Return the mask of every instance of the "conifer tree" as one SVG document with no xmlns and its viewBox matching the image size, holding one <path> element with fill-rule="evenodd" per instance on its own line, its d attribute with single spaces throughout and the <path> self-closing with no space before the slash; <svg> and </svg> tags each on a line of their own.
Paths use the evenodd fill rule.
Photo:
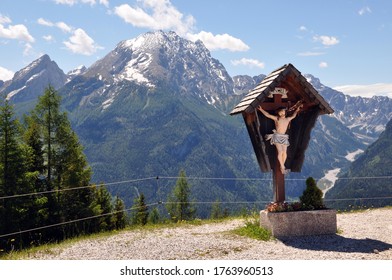
<svg viewBox="0 0 392 280">
<path fill-rule="evenodd" d="M 325 208 L 323 201 L 323 195 L 322 191 L 318 188 L 316 183 L 314 179 L 312 177 L 308 177 L 306 181 L 306 188 L 303 192 L 302 196 L 300 196 L 300 200 L 301 202 L 305 207 L 306 208 L 310 210 L 317 209 L 315 210 Z"/>
<path fill-rule="evenodd" d="M 212 204 L 211 215 L 211 219 L 220 219 L 224 216 L 223 215 L 221 207 L 221 204 L 218 199 L 217 201 Z"/>
<path fill-rule="evenodd" d="M 44 94 L 40 96 L 37 105 L 31 114 L 30 127 L 31 131 L 35 125 L 40 134 L 43 148 L 43 155 L 45 162 L 44 166 L 46 182 L 46 190 L 51 191 L 58 191 L 48 195 L 48 223 L 55 224 L 61 222 L 90 216 L 94 215 L 91 207 L 94 197 L 92 188 L 82 188 L 76 191 L 60 192 L 59 191 L 70 188 L 77 188 L 88 186 L 91 176 L 91 170 L 87 163 L 87 159 L 83 153 L 83 149 L 72 129 L 66 113 L 60 111 L 60 106 L 61 98 L 55 89 L 49 85 L 45 90 Z M 85 221 L 80 224 L 70 224 L 63 228 L 61 232 L 54 232 L 57 239 L 78 234 L 84 231 L 85 225 Z"/>
<path fill-rule="evenodd" d="M 147 205 L 146 205 L 145 201 L 145 197 L 143 193 L 141 193 L 135 200 L 134 209 L 134 213 L 132 219 L 132 224 L 139 225 L 143 225 L 147 224 L 149 214 Z"/>
<path fill-rule="evenodd" d="M 125 206 L 123 201 L 117 196 L 116 197 L 114 203 L 114 211 L 113 220 L 114 228 L 118 230 L 121 229 L 125 228 L 127 222 L 126 221 L 126 216 L 124 210 L 125 210 Z"/>
<path fill-rule="evenodd" d="M 154 207 L 149 214 L 148 221 L 148 222 L 152 224 L 156 224 L 159 223 L 160 219 L 161 219 L 160 216 L 159 211 L 157 207 Z"/>
<path fill-rule="evenodd" d="M 30 159 L 29 172 L 35 176 L 33 180 L 34 184 L 33 188 L 35 192 L 43 192 L 47 190 L 45 176 L 44 151 L 43 140 L 41 136 L 41 129 L 37 122 L 36 122 L 29 116 L 25 116 L 24 121 L 26 127 L 23 136 L 24 141 L 31 151 Z M 38 194 L 30 197 L 33 202 L 32 207 L 29 211 L 31 215 L 30 219 L 35 227 L 40 227 L 48 224 L 49 209 L 48 208 L 48 196 L 43 194 Z M 36 232 L 33 234 L 38 234 L 39 238 L 45 240 L 46 238 L 45 233 L 40 233 Z"/>
<path fill-rule="evenodd" d="M 11 106 L 6 99 L 0 108 L 0 196 L 7 196 L 10 198 L 0 199 L 0 233 L 11 233 L 23 229 L 30 224 L 28 216 L 31 205 L 30 200 L 26 197 L 10 197 L 18 194 L 29 193 L 32 189 L 32 176 L 28 175 L 30 151 L 21 141 L 21 134 L 19 122 L 14 117 L 13 107 Z M 20 245 L 24 242 L 19 238 Z"/>
<path fill-rule="evenodd" d="M 26 129 L 24 135 L 24 140 L 26 144 L 30 147 L 32 151 L 31 158 L 31 165 L 29 171 L 33 172 L 37 172 L 41 175 L 43 175 L 45 170 L 44 163 L 44 153 L 43 142 L 41 138 L 40 129 L 38 123 L 34 121 L 31 117 L 27 116 L 25 117 Z"/>
<path fill-rule="evenodd" d="M 190 201 L 190 187 L 187 181 L 185 171 L 181 170 L 177 181 L 172 193 L 168 199 L 167 209 L 172 220 L 172 221 L 176 222 L 186 220 L 190 220 L 194 219 L 195 213 L 196 211 L 193 205 Z"/>
<path fill-rule="evenodd" d="M 95 189 L 94 201 L 91 207 L 95 216 L 105 214 L 109 214 L 113 212 L 113 206 L 111 202 L 112 199 L 108 191 L 105 186 L 102 185 Z M 106 215 L 102 217 L 96 219 L 90 224 L 94 224 L 92 231 L 102 231 L 111 230 L 115 228 L 114 221 L 114 217 L 111 215 Z"/>
</svg>

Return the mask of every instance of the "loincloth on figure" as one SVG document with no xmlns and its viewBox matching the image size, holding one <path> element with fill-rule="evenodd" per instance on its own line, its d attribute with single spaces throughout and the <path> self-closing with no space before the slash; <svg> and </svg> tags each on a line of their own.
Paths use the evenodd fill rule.
<svg viewBox="0 0 392 280">
<path fill-rule="evenodd" d="M 280 144 L 288 146 L 290 145 L 289 140 L 289 135 L 287 134 L 281 134 L 276 132 L 276 130 L 273 130 L 273 134 L 267 134 L 265 137 L 266 140 L 269 141 L 270 141 L 271 145 L 278 144 Z"/>
</svg>

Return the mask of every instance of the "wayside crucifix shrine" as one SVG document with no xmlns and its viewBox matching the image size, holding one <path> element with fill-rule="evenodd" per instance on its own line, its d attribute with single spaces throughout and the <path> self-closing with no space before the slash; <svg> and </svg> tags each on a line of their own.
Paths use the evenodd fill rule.
<svg viewBox="0 0 392 280">
<path fill-rule="evenodd" d="M 315 124 L 318 116 L 324 114 L 330 114 L 334 112 L 332 108 L 297 69 L 291 64 L 286 64 L 266 76 L 261 83 L 251 90 L 231 112 L 230 115 L 242 114 L 245 124 L 247 128 L 258 163 L 262 172 L 273 172 L 274 202 L 285 202 L 285 184 L 284 177 L 287 172 L 300 172 L 304 161 L 305 153 L 309 143 L 311 131 Z"/>
</svg>

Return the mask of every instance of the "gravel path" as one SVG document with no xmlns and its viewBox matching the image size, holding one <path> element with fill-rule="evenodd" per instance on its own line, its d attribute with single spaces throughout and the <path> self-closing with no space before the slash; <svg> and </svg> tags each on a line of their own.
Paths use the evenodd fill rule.
<svg viewBox="0 0 392 280">
<path fill-rule="evenodd" d="M 241 259 L 248 260 L 257 259 L 288 260 L 297 259 L 304 260 L 363 259 L 367 260 L 371 259 L 392 260 L 392 209 L 376 209 L 363 212 L 338 214 L 337 219 L 339 234 L 334 235 L 299 237 L 267 241 L 259 241 L 235 235 L 229 231 L 244 225 L 244 221 L 240 219 L 202 225 L 191 225 L 169 228 L 165 228 L 150 230 L 135 230 L 125 231 L 109 237 L 102 237 L 91 240 L 83 240 L 76 243 L 64 246 L 60 249 L 52 249 L 48 252 L 40 252 L 30 255 L 30 259 L 91 260 L 119 260 L 136 259 L 167 260 L 180 259 L 184 260 L 195 259 L 224 259 L 237 260 Z"/>
</svg>

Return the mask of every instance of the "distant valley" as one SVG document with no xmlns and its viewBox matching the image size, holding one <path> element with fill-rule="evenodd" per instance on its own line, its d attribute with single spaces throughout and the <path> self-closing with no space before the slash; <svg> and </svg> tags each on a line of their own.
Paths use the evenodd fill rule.
<svg viewBox="0 0 392 280">
<path fill-rule="evenodd" d="M 173 32 L 158 31 L 146 33 L 136 38 L 120 42 L 115 49 L 89 67 L 77 69 L 67 74 L 46 54 L 16 73 L 12 80 L 0 83 L 0 93 L 12 102 L 19 117 L 31 109 L 49 83 L 61 93 L 63 107 L 68 113 L 74 129 L 78 135 L 94 173 L 93 178 L 95 182 L 119 182 L 137 178 L 164 177 L 176 177 L 181 169 L 185 170 L 188 176 L 196 179 L 192 180 L 194 200 L 207 202 L 222 201 L 245 201 L 257 203 L 272 200 L 271 185 L 268 180 L 207 180 L 202 178 L 234 178 L 269 179 L 271 174 L 260 173 L 242 117 L 234 117 L 227 115 L 247 92 L 259 83 L 268 72 L 252 78 L 246 75 L 230 77 L 222 64 L 211 56 L 207 48 L 199 41 L 195 43 L 182 38 Z M 338 175 L 349 170 L 351 163 L 379 137 L 392 117 L 392 100 L 386 97 L 361 98 L 348 96 L 324 85 L 314 75 L 304 75 L 335 111 L 333 115 L 320 117 L 313 131 L 302 172 L 288 175 L 287 194 L 288 198 L 295 198 L 302 193 L 305 178 L 309 176 L 319 179 L 322 189 L 330 188 Z M 176 180 L 161 180 L 161 186 L 154 179 L 145 184 L 129 184 L 110 187 L 111 194 L 118 194 L 130 205 L 136 195 L 135 188 L 144 193 L 148 202 L 166 198 Z"/>
</svg>

